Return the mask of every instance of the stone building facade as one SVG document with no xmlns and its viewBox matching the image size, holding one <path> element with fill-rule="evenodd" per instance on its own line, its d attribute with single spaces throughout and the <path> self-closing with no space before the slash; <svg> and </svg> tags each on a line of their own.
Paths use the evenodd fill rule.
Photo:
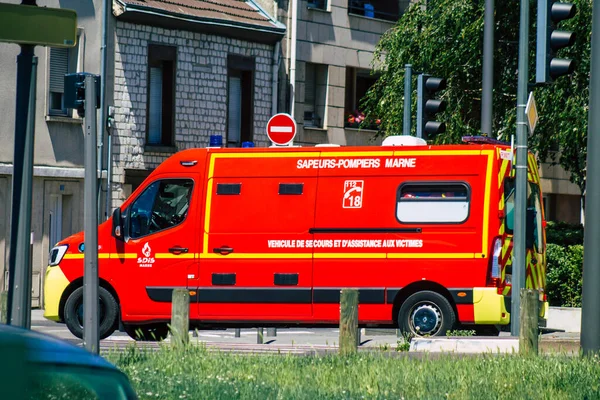
<svg viewBox="0 0 600 400">
<path fill-rule="evenodd" d="M 117 207 L 130 195 L 149 173 L 173 153 L 188 148 L 208 146 L 210 137 L 216 135 L 221 137 L 225 146 L 241 146 L 243 141 L 252 141 L 256 147 L 267 146 L 266 123 L 275 110 L 273 106 L 274 59 L 275 44 L 284 36 L 285 26 L 275 20 L 259 6 L 251 1 L 226 0 L 216 3 L 211 1 L 183 0 L 174 3 L 160 0 L 120 0 L 112 9 L 116 19 L 114 34 L 114 125 L 112 129 L 112 169 L 110 189 L 112 208 Z"/>
<path fill-rule="evenodd" d="M 225 136 L 228 104 L 227 82 L 228 72 L 228 57 L 239 55 L 255 61 L 253 85 L 253 131 L 252 140 L 256 147 L 266 147 L 269 143 L 266 134 L 266 124 L 272 113 L 272 73 L 273 45 L 252 42 L 209 34 L 138 25 L 125 22 L 117 22 L 115 50 L 115 85 L 114 89 L 115 127 L 113 134 L 113 181 L 112 186 L 113 206 L 118 206 L 131 192 L 134 182 L 129 180 L 129 172 L 134 170 L 148 172 L 157 166 L 176 151 L 189 148 L 209 146 L 210 135 Z M 175 103 L 176 114 L 173 146 L 154 146 L 147 143 L 148 61 L 148 49 L 150 44 L 167 45 L 177 49 Z"/>
<path fill-rule="evenodd" d="M 410 4 L 411 0 L 372 0 L 366 1 L 344 0 L 298 0 L 297 18 L 295 95 L 293 111 L 289 104 L 290 94 L 287 86 L 281 87 L 279 98 L 279 109 L 292 110 L 299 127 L 297 139 L 297 144 L 334 143 L 344 145 L 371 145 L 380 143 L 380 138 L 375 138 L 377 130 L 358 129 L 358 124 L 348 122 L 350 115 L 360 110 L 360 100 L 376 79 L 371 73 L 375 47 L 384 33 L 392 28 Z M 282 55 L 286 73 L 281 79 L 289 79 L 292 40 L 290 27 L 292 2 L 274 2 L 280 5 L 275 11 L 279 21 L 287 25 L 286 39 L 282 41 Z M 262 0 L 264 7 L 268 9 L 267 0 Z"/>
</svg>

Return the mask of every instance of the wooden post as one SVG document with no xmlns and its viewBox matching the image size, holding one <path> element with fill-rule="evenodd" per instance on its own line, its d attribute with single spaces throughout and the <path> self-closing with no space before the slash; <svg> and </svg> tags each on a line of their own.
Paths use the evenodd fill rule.
<svg viewBox="0 0 600 400">
<path fill-rule="evenodd" d="M 172 299 L 172 314 L 170 331 L 172 336 L 172 345 L 174 346 L 185 345 L 189 343 L 189 321 L 190 297 L 187 289 L 181 288 L 177 288 L 173 290 Z"/>
<path fill-rule="evenodd" d="M 354 354 L 357 352 L 358 334 L 358 302 L 359 294 L 357 289 L 342 289 L 340 296 L 340 318 L 339 341 L 339 354 L 344 355 Z"/>
<path fill-rule="evenodd" d="M 263 329 L 265 328 L 257 328 L 257 344 L 263 344 L 264 331 Z"/>
<path fill-rule="evenodd" d="M 267 328 L 267 336 L 270 337 L 276 337 L 277 335 L 277 328 Z"/>
<path fill-rule="evenodd" d="M 520 320 L 519 353 L 525 355 L 538 355 L 538 326 L 539 304 L 539 293 L 537 290 L 527 289 L 521 289 L 520 297 L 521 299 Z"/>
<path fill-rule="evenodd" d="M 235 337 L 237 338 L 241 337 L 241 328 L 235 328 Z"/>
</svg>

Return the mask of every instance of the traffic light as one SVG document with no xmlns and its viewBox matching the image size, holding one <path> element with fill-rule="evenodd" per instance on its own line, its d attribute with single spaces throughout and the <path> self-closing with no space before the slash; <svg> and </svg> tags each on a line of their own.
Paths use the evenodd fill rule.
<svg viewBox="0 0 600 400">
<path fill-rule="evenodd" d="M 432 98 L 437 92 L 446 88 L 446 79 L 434 77 L 424 74 L 419 74 L 417 81 L 417 137 L 427 139 L 431 136 L 445 132 L 446 128 L 445 123 L 434 120 L 435 115 L 445 110 L 446 106 L 446 101 Z"/>
<path fill-rule="evenodd" d="M 574 69 L 574 62 L 569 59 L 556 58 L 556 52 L 560 49 L 571 46 L 575 43 L 575 33 L 567 31 L 557 30 L 557 24 L 562 21 L 572 18 L 576 13 L 576 6 L 571 3 L 565 3 L 554 0 L 538 0 L 537 38 L 536 59 L 536 83 L 550 83 L 558 77 L 572 73 Z"/>
<path fill-rule="evenodd" d="M 83 72 L 79 73 L 64 74 L 64 104 L 65 108 L 77 109 L 79 117 L 84 117 L 85 109 L 85 77 L 93 74 Z M 100 108 L 100 77 L 95 74 L 96 96 L 96 102 L 95 107 Z"/>
</svg>

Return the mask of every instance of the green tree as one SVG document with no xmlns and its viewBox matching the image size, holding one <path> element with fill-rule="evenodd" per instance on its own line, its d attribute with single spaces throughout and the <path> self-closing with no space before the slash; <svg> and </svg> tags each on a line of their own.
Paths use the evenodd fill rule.
<svg viewBox="0 0 600 400">
<path fill-rule="evenodd" d="M 404 79 L 404 64 L 413 64 L 413 71 L 427 73 L 447 79 L 448 87 L 443 96 L 448 108 L 439 118 L 447 124 L 447 131 L 434 139 L 434 143 L 459 143 L 462 136 L 478 134 L 480 129 L 484 0 L 428 0 L 426 8 L 422 2 L 412 5 L 395 26 L 383 35 L 375 51 L 374 72 L 380 74 L 380 78 L 363 99 L 362 108 L 366 111 L 367 123 L 376 118 L 381 119 L 381 133 L 388 135 L 402 133 Z M 575 46 L 561 51 L 560 56 L 576 60 L 576 71 L 569 76 L 559 78 L 554 84 L 534 89 L 541 117 L 534 136 L 530 138 L 530 148 L 538 153 L 540 159 L 558 163 L 570 173 L 571 179 L 583 192 L 585 185 L 584 176 L 590 55 L 591 15 L 591 0 L 573 0 L 578 9 L 576 17 L 561 24 L 561 29 L 573 30 L 577 37 Z M 496 0 L 494 68 L 494 110 L 493 127 L 494 135 L 507 142 L 515 132 L 519 19 L 519 0 Z M 530 82 L 534 82 L 535 64 L 535 21 L 537 2 L 531 2 L 530 50 Z M 413 117 L 416 113 L 416 96 L 413 96 Z M 560 148 L 560 157 L 555 151 Z M 413 118 L 413 132 L 416 124 Z"/>
</svg>

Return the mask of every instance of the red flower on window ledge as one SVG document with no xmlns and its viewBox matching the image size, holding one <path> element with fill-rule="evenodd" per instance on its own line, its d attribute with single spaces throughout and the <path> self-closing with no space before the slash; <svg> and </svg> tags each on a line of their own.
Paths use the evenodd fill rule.
<svg viewBox="0 0 600 400">
<path fill-rule="evenodd" d="M 355 110 L 354 112 L 350 113 L 347 117 L 346 121 L 345 126 L 351 128 L 358 128 L 374 130 L 378 130 L 381 123 L 381 119 L 377 119 L 373 122 L 369 123 L 365 120 L 365 114 L 359 110 Z"/>
</svg>

